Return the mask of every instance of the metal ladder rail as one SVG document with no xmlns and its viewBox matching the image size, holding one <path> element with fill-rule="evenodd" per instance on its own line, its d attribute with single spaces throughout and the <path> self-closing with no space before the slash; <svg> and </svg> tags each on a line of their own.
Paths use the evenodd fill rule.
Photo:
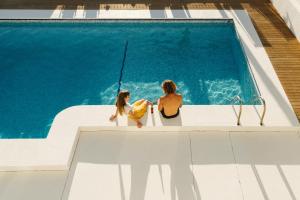
<svg viewBox="0 0 300 200">
<path fill-rule="evenodd" d="M 264 125 L 263 121 L 265 116 L 266 110 L 266 103 L 265 99 L 260 96 L 258 96 L 254 98 L 254 101 L 257 100 L 261 101 L 263 106 L 263 110 L 262 114 L 258 117 L 260 117 L 260 126 L 263 126 Z"/>
<path fill-rule="evenodd" d="M 240 96 L 237 95 L 232 101 L 232 103 L 234 103 L 238 101 L 239 103 L 239 111 L 237 119 L 237 125 L 240 126 L 240 121 L 242 113 L 242 109 L 243 103 L 242 98 L 241 100 Z"/>
</svg>

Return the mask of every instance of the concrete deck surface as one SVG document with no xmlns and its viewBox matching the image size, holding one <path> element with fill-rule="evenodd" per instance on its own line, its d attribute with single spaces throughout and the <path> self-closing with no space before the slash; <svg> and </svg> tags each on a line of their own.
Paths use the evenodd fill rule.
<svg viewBox="0 0 300 200">
<path fill-rule="evenodd" d="M 186 200 L 192 199 L 203 200 L 233 200 L 237 199 L 254 200 L 265 200 L 269 199 L 288 200 L 300 199 L 300 134 L 296 132 L 177 132 L 128 132 L 107 131 L 99 132 L 81 133 L 70 171 L 0 172 L 0 199 L 11 200 L 21 199 L 40 200 L 70 199 L 75 200 L 80 199 L 139 200 L 144 199 L 167 200 L 171 199 Z"/>
</svg>

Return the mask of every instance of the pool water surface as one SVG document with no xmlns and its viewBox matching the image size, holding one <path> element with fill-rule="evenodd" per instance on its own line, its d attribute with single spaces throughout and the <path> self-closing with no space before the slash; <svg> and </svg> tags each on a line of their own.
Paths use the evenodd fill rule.
<svg viewBox="0 0 300 200">
<path fill-rule="evenodd" d="M 0 126 L 0 138 L 46 138 L 55 114 L 66 108 L 75 105 L 110 105 L 114 103 L 118 88 L 131 91 L 131 101 L 144 98 L 154 101 L 162 95 L 160 84 L 164 79 L 172 79 L 177 83 L 178 91 L 184 96 L 184 104 L 195 105 L 230 105 L 235 96 L 240 95 L 245 104 L 254 104 L 250 100 L 258 94 L 232 21 L 192 21 L 188 22 L 178 21 L 163 22 L 159 21 L 145 22 L 130 21 L 98 22 L 0 22 L 0 90 L 0 111 L 1 115 Z"/>
</svg>

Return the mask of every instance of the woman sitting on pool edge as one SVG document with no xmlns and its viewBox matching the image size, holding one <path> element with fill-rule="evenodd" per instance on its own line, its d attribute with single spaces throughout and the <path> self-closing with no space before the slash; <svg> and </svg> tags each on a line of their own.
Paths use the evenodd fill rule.
<svg viewBox="0 0 300 200">
<path fill-rule="evenodd" d="M 179 109 L 182 105 L 182 97 L 181 95 L 176 93 L 176 84 L 171 80 L 165 80 L 162 84 L 162 88 L 165 94 L 165 96 L 160 97 L 158 100 L 158 109 L 161 113 L 163 117 L 168 119 L 177 117 L 179 114 Z"/>
<path fill-rule="evenodd" d="M 137 124 L 137 128 L 141 128 L 143 124 L 140 121 L 140 120 L 144 115 L 147 111 L 147 109 L 148 105 L 149 105 L 153 106 L 152 102 L 149 101 L 144 99 L 139 100 L 134 103 L 135 104 L 130 105 L 129 103 L 130 95 L 129 91 L 120 91 L 117 98 L 116 105 L 117 108 L 115 114 L 110 117 L 110 121 L 112 121 L 116 119 L 118 115 L 118 114 L 123 115 L 124 112 L 129 118 L 134 120 Z"/>
</svg>

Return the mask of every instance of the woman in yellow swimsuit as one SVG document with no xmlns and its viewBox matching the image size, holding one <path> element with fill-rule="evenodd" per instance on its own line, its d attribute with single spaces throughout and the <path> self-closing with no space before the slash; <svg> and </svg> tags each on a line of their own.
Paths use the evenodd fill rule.
<svg viewBox="0 0 300 200">
<path fill-rule="evenodd" d="M 118 115 L 118 114 L 123 115 L 124 112 L 129 118 L 134 120 L 137 124 L 137 128 L 141 128 L 143 124 L 140 121 L 140 120 L 144 115 L 147 111 L 148 104 L 149 105 L 153 106 L 153 103 L 147 100 L 143 99 L 139 100 L 135 102 L 131 105 L 129 102 L 130 98 L 130 93 L 127 91 L 120 91 L 117 98 L 116 105 L 117 108 L 115 114 L 110 117 L 110 121 L 112 121 L 116 119 Z"/>
</svg>

